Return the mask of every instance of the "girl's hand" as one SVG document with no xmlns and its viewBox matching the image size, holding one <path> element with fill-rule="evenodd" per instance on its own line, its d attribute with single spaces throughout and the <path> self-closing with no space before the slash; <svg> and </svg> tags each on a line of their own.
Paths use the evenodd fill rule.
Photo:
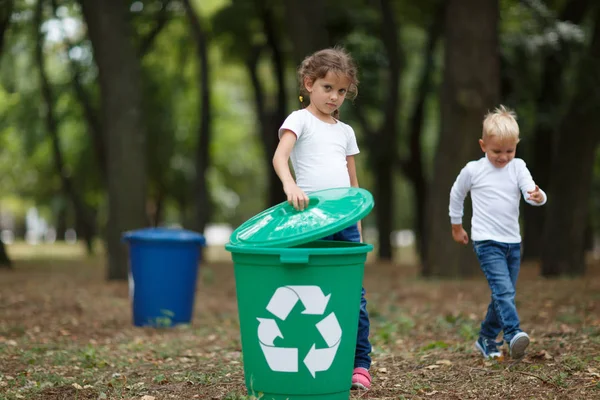
<svg viewBox="0 0 600 400">
<path fill-rule="evenodd" d="M 464 244 L 468 244 L 469 240 L 468 234 L 467 233 L 462 226 L 463 225 L 452 225 L 452 234 L 453 238 L 457 243 Z"/>
<path fill-rule="evenodd" d="M 285 185 L 284 186 L 284 191 L 286 194 L 288 203 L 294 207 L 294 209 L 301 211 L 308 207 L 309 199 L 307 195 L 297 186 L 295 182 Z"/>
<path fill-rule="evenodd" d="M 544 201 L 544 197 L 538 186 L 536 185 L 534 190 L 526 192 L 529 194 L 529 200 L 531 200 L 537 203 L 541 203 Z"/>
</svg>

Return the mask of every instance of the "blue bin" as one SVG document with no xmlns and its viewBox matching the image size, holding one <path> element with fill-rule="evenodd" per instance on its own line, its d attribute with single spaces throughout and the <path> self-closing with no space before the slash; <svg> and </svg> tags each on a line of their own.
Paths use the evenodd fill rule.
<svg viewBox="0 0 600 400">
<path fill-rule="evenodd" d="M 200 248 L 205 245 L 205 237 L 195 232 L 178 229 L 156 228 L 148 228 L 124 233 L 123 240 L 129 243 L 130 270 L 129 275 L 130 295 L 133 311 L 133 321 L 135 326 L 170 327 L 180 324 L 189 324 L 192 317 L 198 269 L 201 257 Z"/>
</svg>

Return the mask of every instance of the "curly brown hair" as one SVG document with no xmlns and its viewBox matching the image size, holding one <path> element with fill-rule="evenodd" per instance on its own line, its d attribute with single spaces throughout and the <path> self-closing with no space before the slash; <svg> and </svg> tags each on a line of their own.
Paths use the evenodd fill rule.
<svg viewBox="0 0 600 400">
<path fill-rule="evenodd" d="M 312 82 L 325 77 L 329 71 L 337 74 L 346 76 L 350 82 L 346 97 L 352 100 L 358 95 L 358 81 L 356 64 L 348 52 L 343 47 L 335 47 L 317 51 L 303 60 L 297 70 L 301 100 L 304 105 L 304 98 L 308 98 L 309 94 L 304 83 L 307 78 Z M 339 118 L 339 110 L 335 110 L 333 114 L 335 118 Z"/>
</svg>

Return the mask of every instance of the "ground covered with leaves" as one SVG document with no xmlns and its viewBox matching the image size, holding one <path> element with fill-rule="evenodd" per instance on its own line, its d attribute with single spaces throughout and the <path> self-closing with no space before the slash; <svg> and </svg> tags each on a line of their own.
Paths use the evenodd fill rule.
<svg viewBox="0 0 600 400">
<path fill-rule="evenodd" d="M 249 399 L 244 383 L 234 278 L 232 263 L 208 261 L 201 266 L 192 325 L 168 329 L 135 328 L 132 324 L 127 282 L 105 282 L 103 260 L 66 258 L 17 260 L 14 271 L 0 270 L 0 399 L 92 399 L 223 399 L 236 400 Z M 351 398 L 376 399 L 600 399 L 600 266 L 591 265 L 585 278 L 550 280 L 540 279 L 536 265 L 524 266 L 519 282 L 517 303 L 523 327 L 533 339 L 526 357 L 517 363 L 507 357 L 499 362 L 484 361 L 473 347 L 489 297 L 489 290 L 482 277 L 463 281 L 421 281 L 415 267 L 395 264 L 368 263 L 365 284 L 372 322 L 371 337 L 373 344 L 373 389 L 367 392 L 353 392 Z"/>
</svg>

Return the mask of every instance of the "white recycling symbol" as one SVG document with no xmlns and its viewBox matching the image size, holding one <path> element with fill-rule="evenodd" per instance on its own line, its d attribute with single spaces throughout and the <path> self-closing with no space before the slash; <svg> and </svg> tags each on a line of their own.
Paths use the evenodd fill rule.
<svg viewBox="0 0 600 400">
<path fill-rule="evenodd" d="M 301 301 L 305 309 L 301 314 L 323 315 L 331 295 L 325 296 L 320 287 L 316 286 L 282 286 L 277 289 L 266 307 L 269 312 L 284 322 L 297 302 Z M 265 318 L 257 318 L 259 322 L 258 329 L 258 339 L 270 369 L 279 372 L 298 372 L 299 367 L 298 348 L 278 347 L 274 346 L 274 340 L 278 337 L 283 339 L 283 335 L 279 328 L 275 319 Z M 315 325 L 327 344 L 327 348 L 317 349 L 314 343 L 303 361 L 313 377 L 316 377 L 316 372 L 329 370 L 334 360 L 341 340 L 342 330 L 333 311 Z"/>
</svg>

